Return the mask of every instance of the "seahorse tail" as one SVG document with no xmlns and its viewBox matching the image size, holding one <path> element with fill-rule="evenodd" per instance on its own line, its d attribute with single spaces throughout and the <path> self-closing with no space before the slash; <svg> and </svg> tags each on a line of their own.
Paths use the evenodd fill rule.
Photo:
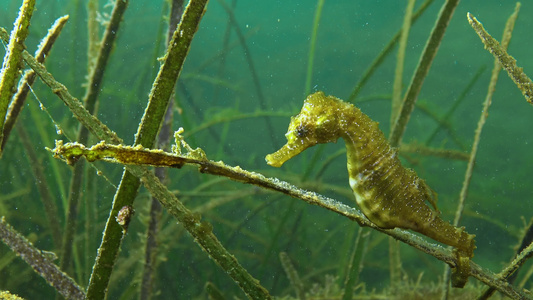
<svg viewBox="0 0 533 300">
<path fill-rule="evenodd" d="M 464 227 L 461 227 L 456 230 L 459 231 L 460 237 L 459 243 L 454 252 L 456 259 L 457 263 L 455 268 L 453 269 L 451 278 L 452 286 L 460 288 L 464 287 L 467 281 L 470 274 L 470 261 L 474 254 L 473 252 L 476 247 L 474 239 L 475 235 L 469 234 L 466 232 Z"/>
<path fill-rule="evenodd" d="M 470 258 L 466 256 L 459 250 L 455 249 L 454 253 L 455 253 L 457 261 L 456 267 L 452 271 L 451 278 L 452 286 L 458 288 L 463 288 L 467 282 L 470 274 Z"/>
</svg>

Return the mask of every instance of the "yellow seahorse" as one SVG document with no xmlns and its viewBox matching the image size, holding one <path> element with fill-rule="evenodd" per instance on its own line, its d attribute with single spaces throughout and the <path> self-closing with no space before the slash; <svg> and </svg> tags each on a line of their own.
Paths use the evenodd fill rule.
<svg viewBox="0 0 533 300">
<path fill-rule="evenodd" d="M 321 143 L 336 142 L 339 137 L 344 139 L 347 151 L 347 164 L 350 185 L 354 193 L 357 204 L 368 219 L 379 227 L 389 229 L 397 227 L 418 232 L 444 244 L 454 247 L 457 263 L 452 274 L 452 286 L 462 287 L 466 284 L 470 271 L 469 263 L 475 248 L 474 235 L 469 234 L 462 228 L 455 227 L 440 218 L 436 203 L 436 195 L 423 180 L 419 178 L 415 172 L 402 166 L 395 148 L 391 147 L 378 125 L 356 107 L 333 96 L 327 96 L 322 92 L 317 92 L 307 97 L 299 114 L 292 117 L 286 136 L 288 142 L 276 152 L 266 156 L 267 163 L 272 166 L 279 167 L 285 162 L 308 148 Z M 433 205 L 434 211 L 427 205 L 426 201 Z"/>
</svg>

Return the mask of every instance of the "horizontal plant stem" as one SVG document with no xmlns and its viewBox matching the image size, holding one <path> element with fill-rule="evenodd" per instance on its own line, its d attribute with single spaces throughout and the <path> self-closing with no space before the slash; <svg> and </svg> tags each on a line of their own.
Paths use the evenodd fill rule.
<svg viewBox="0 0 533 300">
<path fill-rule="evenodd" d="M 25 238 L 17 232 L 5 221 L 4 217 L 0 217 L 0 239 L 28 264 L 52 286 L 62 295 L 67 299 L 85 299 L 85 295 L 81 287 L 78 286 L 68 275 L 64 273 L 48 258 L 43 254 L 46 253 L 36 248 Z"/>
<path fill-rule="evenodd" d="M 144 185 L 150 192 L 154 198 L 158 199 L 166 210 L 178 220 L 193 237 L 195 241 L 199 244 L 214 261 L 222 267 L 251 299 L 270 299 L 268 292 L 239 264 L 235 257 L 228 252 L 212 232 L 212 226 L 207 222 L 200 220 L 199 216 L 195 215 L 178 200 L 159 180 L 148 168 L 132 165 L 127 165 L 126 170 L 141 180 Z M 78 144 L 68 144 L 63 146 L 59 140 L 56 145 L 57 155 L 61 155 L 61 150 L 70 149 L 75 152 L 78 156 L 84 153 L 82 145 Z M 125 147 L 117 146 L 118 148 L 113 147 L 103 151 L 109 155 L 114 149 L 142 149 L 142 147 Z M 92 161 L 99 158 L 97 153 L 92 152 L 98 156 L 88 155 L 87 160 Z M 109 147 L 104 144 L 98 144 L 104 148 Z M 71 148 L 71 145 L 79 145 L 80 147 L 75 146 Z M 145 157 L 144 153 L 141 153 L 141 157 Z M 132 153 L 129 152 L 125 155 L 127 156 Z"/>
<path fill-rule="evenodd" d="M 358 210 L 332 199 L 313 192 L 303 190 L 283 181 L 273 178 L 268 178 L 261 174 L 244 170 L 239 167 L 233 167 L 226 165 L 222 162 L 216 162 L 194 155 L 178 155 L 157 150 L 111 145 L 100 143 L 90 148 L 74 143 L 63 144 L 60 140 L 53 151 L 56 156 L 60 156 L 68 160 L 83 155 L 89 160 L 107 159 L 109 161 L 128 165 L 127 170 L 135 170 L 134 176 L 140 174 L 138 168 L 143 168 L 138 164 L 148 164 L 156 166 L 181 167 L 186 164 L 197 165 L 201 173 L 223 176 L 235 181 L 251 184 L 288 195 L 303 200 L 309 204 L 316 205 L 334 212 L 355 221 L 361 226 L 366 226 L 384 233 L 395 238 L 452 266 L 456 266 L 456 257 L 450 250 L 426 241 L 422 238 L 407 231 L 399 229 L 388 230 L 380 228 L 373 224 Z M 487 285 L 495 288 L 514 299 L 529 299 L 524 292 L 517 290 L 505 281 L 498 278 L 491 272 L 482 268 L 471 261 L 470 266 L 471 275 Z M 161 191 L 157 191 L 157 197 L 163 196 L 174 201 L 179 201 L 171 194 L 167 195 Z M 143 176 L 143 183 L 153 180 L 145 176 L 156 176 L 146 171 Z M 172 204 L 161 202 L 166 207 Z M 153 187 L 146 186 L 152 192 Z"/>
</svg>

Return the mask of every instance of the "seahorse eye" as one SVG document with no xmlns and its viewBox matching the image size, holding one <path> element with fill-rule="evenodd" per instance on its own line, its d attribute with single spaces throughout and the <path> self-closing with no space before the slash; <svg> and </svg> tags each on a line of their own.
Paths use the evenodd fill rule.
<svg viewBox="0 0 533 300">
<path fill-rule="evenodd" d="M 296 134 L 299 138 L 302 138 L 306 136 L 308 132 L 308 131 L 303 125 L 299 125 L 297 129 Z"/>
</svg>

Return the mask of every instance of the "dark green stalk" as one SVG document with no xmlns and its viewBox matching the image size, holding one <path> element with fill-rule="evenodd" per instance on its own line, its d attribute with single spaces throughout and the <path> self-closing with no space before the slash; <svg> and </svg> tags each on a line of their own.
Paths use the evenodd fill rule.
<svg viewBox="0 0 533 300">
<path fill-rule="evenodd" d="M 144 267 L 141 284 L 139 299 L 143 300 L 151 298 L 154 273 L 157 263 L 156 258 L 158 242 L 157 241 L 157 236 L 159 232 L 159 219 L 161 218 L 162 208 L 160 203 L 156 198 L 151 197 L 150 217 L 146 234 L 146 238 Z M 172 136 L 172 132 L 171 128 L 173 116 L 174 101 L 170 101 L 167 108 L 162 126 L 157 139 L 157 149 L 169 150 L 170 141 Z M 181 20 L 183 12 L 184 4 L 184 0 L 173 0 L 170 9 L 169 23 L 167 35 L 167 43 L 172 39 L 172 35 Z M 156 168 L 154 171 L 156 176 L 161 182 L 165 182 L 167 175 L 167 168 Z"/>
<path fill-rule="evenodd" d="M 14 93 L 19 76 L 19 71 L 22 66 L 22 51 L 25 49 L 24 42 L 29 32 L 30 19 L 31 19 L 35 4 L 35 0 L 24 0 L 19 12 L 18 18 L 15 21 L 13 30 L 11 34 L 0 74 L 0 145 L 2 144 L 4 128 L 5 118 L 7 114 L 7 110 L 12 97 Z M 2 155 L 2 148 L 0 148 L 0 158 Z"/>
<path fill-rule="evenodd" d="M 5 221 L 4 217 L 0 217 L 0 239 L 27 263 L 53 287 L 62 295 L 67 299 L 86 299 L 83 291 L 68 275 L 64 273 L 53 263 L 53 259 L 51 259 L 45 255 L 46 253 L 34 247 L 29 241 L 16 231 Z"/>
<path fill-rule="evenodd" d="M 99 53 L 99 46 L 100 42 L 99 39 L 99 24 L 97 20 L 98 0 L 89 0 L 87 4 L 87 9 L 88 15 L 87 19 L 88 37 L 88 70 L 89 70 L 88 74 L 93 74 L 93 70 Z"/>
<path fill-rule="evenodd" d="M 141 145 L 149 148 L 153 147 L 158 132 L 176 83 L 187 55 L 194 35 L 197 30 L 208 0 L 191 0 L 186 9 L 181 22 L 174 32 L 166 53 L 161 67 L 150 92 L 148 104 L 135 137 L 135 145 Z M 115 195 L 111 212 L 106 224 L 103 238 L 93 270 L 87 291 L 87 299 L 103 299 L 106 294 L 111 273 L 117 257 L 119 248 L 127 227 L 122 227 L 114 220 L 122 207 L 132 206 L 140 184 L 140 180 L 130 173 L 125 171 L 118 189 Z"/>
<path fill-rule="evenodd" d="M 499 61 L 496 57 L 491 74 L 491 76 L 487 91 L 486 97 L 483 104 L 483 108 L 474 135 L 474 139 L 463 183 L 459 197 L 459 202 L 457 207 L 453 224 L 454 226 L 458 226 L 462 217 L 475 163 L 477 156 L 477 152 L 483 128 L 487 120 L 489 113 L 489 109 L 491 105 L 493 96 L 502 66 L 501 66 Z M 520 3 L 517 3 L 514 11 L 508 19 L 505 26 L 501 46 L 505 52 L 510 42 L 510 41 L 515 22 L 517 18 L 520 7 Z M 450 268 L 445 266 L 444 276 L 443 297 L 446 297 L 449 289 Z"/>
<path fill-rule="evenodd" d="M 95 62 L 89 56 L 89 67 L 90 75 L 86 93 L 83 101 L 85 107 L 90 114 L 95 114 L 97 99 L 100 92 L 105 69 L 111 53 L 122 18 L 128 4 L 128 0 L 118 0 L 115 3 L 108 26 L 105 31 L 103 39 L 100 45 L 98 55 Z M 61 256 L 61 268 L 68 271 L 71 260 L 74 234 L 77 228 L 78 210 L 79 202 L 82 192 L 82 182 L 84 173 L 85 161 L 81 160 L 76 163 L 73 168 L 69 191 L 67 216 L 65 224 Z M 76 141 L 83 143 L 87 143 L 89 136 L 89 130 L 80 124 Z"/>
<path fill-rule="evenodd" d="M 311 91 L 311 85 L 313 66 L 316 46 L 317 34 L 320 21 L 321 17 L 322 10 L 325 0 L 318 0 L 314 18 L 309 50 L 306 79 L 305 84 L 304 95 L 307 96 Z"/>
<path fill-rule="evenodd" d="M 25 74 L 20 85 L 19 86 L 11 104 L 10 103 L 9 109 L 4 126 L 3 133 L 4 135 L 1 144 L 2 152 L 5 147 L 11 131 L 17 120 L 19 115 L 23 108 L 26 99 L 30 89 L 29 87 L 32 86 L 36 76 L 34 71 L 30 70 L 25 73 Z M 52 46 L 60 34 L 62 29 L 68 20 L 68 16 L 64 16 L 57 19 L 49 30 L 47 35 L 40 44 L 35 54 L 36 59 L 41 63 L 48 57 Z"/>
<path fill-rule="evenodd" d="M 366 248 L 369 236 L 369 232 L 364 227 L 360 227 L 358 234 L 355 240 L 354 248 L 351 257 L 347 274 L 344 285 L 344 288 L 342 296 L 342 300 L 350 300 L 352 299 L 355 286 L 359 279 L 359 275 L 362 270 L 363 263 L 364 259 L 365 249 Z"/>
<path fill-rule="evenodd" d="M 349 102 L 354 102 L 354 101 L 362 88 L 373 74 L 378 67 L 385 59 L 392 50 L 400 38 L 402 30 L 400 29 L 384 48 L 382 50 L 367 69 L 366 69 L 361 78 L 357 83 L 347 100 Z M 411 24 L 414 24 L 422 14 L 427 8 L 435 0 L 426 0 L 413 15 L 411 20 Z"/>
<path fill-rule="evenodd" d="M 228 19 L 225 30 L 224 35 L 222 46 L 222 50 L 220 52 L 220 57 L 216 60 L 219 64 L 217 72 L 217 77 L 222 78 L 225 71 L 226 62 L 227 54 L 229 50 L 229 43 L 231 32 L 231 21 L 232 20 Z M 217 84 L 214 91 L 214 100 L 218 102 L 219 96 L 220 88 Z M 233 0 L 231 4 L 231 10 L 235 10 L 237 0 Z"/>
<path fill-rule="evenodd" d="M 280 252 L 279 257 L 283 268 L 289 280 L 291 285 L 294 289 L 296 293 L 296 298 L 301 300 L 305 300 L 306 298 L 304 286 L 290 258 L 286 252 Z"/>
<path fill-rule="evenodd" d="M 424 81 L 428 73 L 432 63 L 435 57 L 448 25 L 459 2 L 459 0 L 448 0 L 443 4 L 436 23 L 432 31 L 424 49 L 414 75 L 409 86 L 406 94 L 403 100 L 400 112 L 393 126 L 389 140 L 390 144 L 394 147 L 399 146 L 409 119 L 414 107 Z"/>
<path fill-rule="evenodd" d="M 405 55 L 409 33 L 411 26 L 412 12 L 414 7 L 415 1 L 413 0 L 409 0 L 405 11 L 403 24 L 402 28 L 399 42 L 397 58 L 394 81 L 393 86 L 392 101 L 391 110 L 391 128 L 400 110 L 401 104 L 401 98 L 403 82 L 403 71 L 404 67 Z"/>
<path fill-rule="evenodd" d="M 205 286 L 205 289 L 209 297 L 209 300 L 224 300 L 226 299 L 223 295 L 221 291 L 212 283 L 211 282 L 207 282 Z"/>
<path fill-rule="evenodd" d="M 533 104 L 533 81 L 524 72 L 522 68 L 517 66 L 516 61 L 512 56 L 508 54 L 505 48 L 487 32 L 485 30 L 483 26 L 472 14 L 468 13 L 467 16 L 469 23 L 476 32 L 489 52 L 496 58 L 520 90 L 527 101 L 531 104 Z"/>
<path fill-rule="evenodd" d="M 485 66 L 481 66 L 471 79 L 467 85 L 462 91 L 455 101 L 451 108 L 445 113 L 443 117 L 436 118 L 438 125 L 433 132 L 428 138 L 424 144 L 429 145 L 436 136 L 439 131 L 443 127 L 451 133 L 451 126 L 448 122 L 453 114 L 457 108 L 463 101 L 466 97 L 476 82 L 477 82 L 481 75 L 485 70 Z M 462 145 L 459 140 L 452 136 L 452 138 L 459 146 L 463 146 Z M 463 147 L 460 148 L 463 149 Z"/>
</svg>

